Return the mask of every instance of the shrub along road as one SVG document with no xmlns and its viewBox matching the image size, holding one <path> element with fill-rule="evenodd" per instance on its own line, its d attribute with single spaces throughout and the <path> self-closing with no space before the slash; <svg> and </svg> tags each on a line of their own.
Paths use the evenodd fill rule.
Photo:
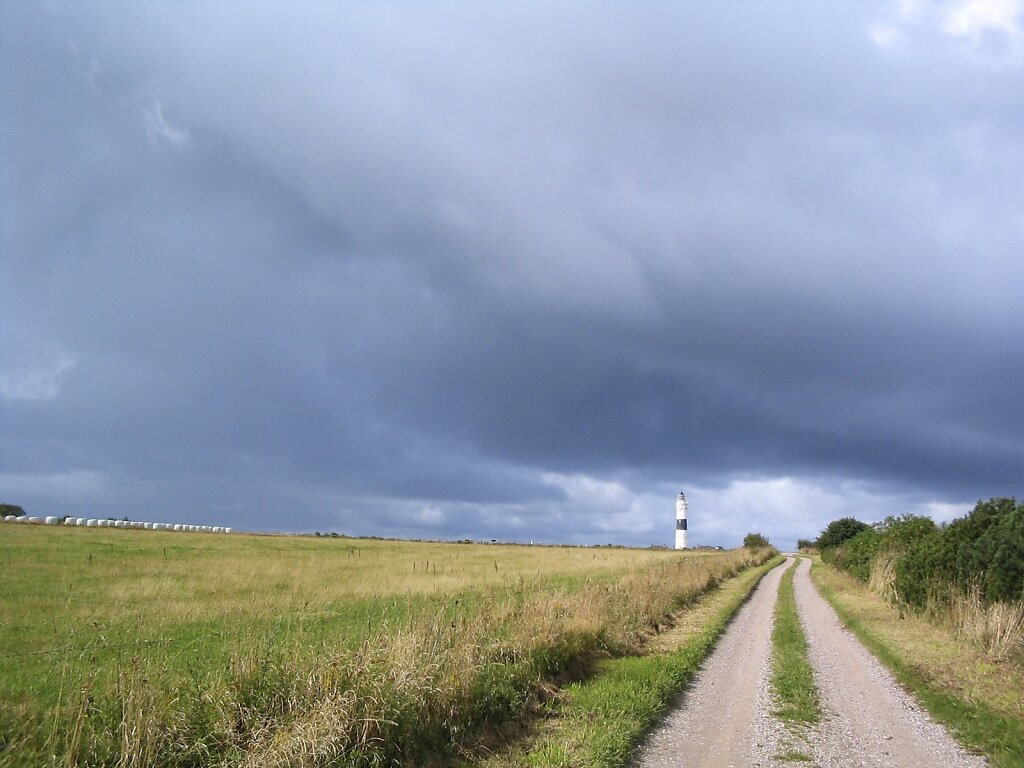
<svg viewBox="0 0 1024 768">
<path fill-rule="evenodd" d="M 794 765 L 785 759 L 801 758 L 800 764 L 842 768 L 970 768 L 987 765 L 985 759 L 969 755 L 902 690 L 893 678 L 841 624 L 835 613 L 809 580 L 810 561 L 801 560 L 795 578 L 796 602 L 807 637 L 809 658 L 823 703 L 822 723 L 805 729 L 798 756 L 787 749 L 787 728 L 775 718 L 769 689 L 772 613 L 782 572 L 792 564 L 791 560 L 766 576 L 747 605 L 738 614 L 702 670 L 682 696 L 679 707 L 651 735 L 639 751 L 637 765 L 641 768 L 676 766 L 703 768 Z"/>
</svg>

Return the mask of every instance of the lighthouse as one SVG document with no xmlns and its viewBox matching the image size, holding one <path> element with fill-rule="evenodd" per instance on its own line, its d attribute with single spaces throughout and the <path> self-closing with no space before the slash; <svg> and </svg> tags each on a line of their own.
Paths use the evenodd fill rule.
<svg viewBox="0 0 1024 768">
<path fill-rule="evenodd" d="M 687 503 L 684 492 L 681 491 L 676 501 L 676 520 L 675 549 L 687 549 Z"/>
</svg>

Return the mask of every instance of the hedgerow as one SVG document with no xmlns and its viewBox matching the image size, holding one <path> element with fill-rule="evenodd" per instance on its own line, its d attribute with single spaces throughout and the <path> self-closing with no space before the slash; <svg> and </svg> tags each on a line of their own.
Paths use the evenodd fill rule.
<svg viewBox="0 0 1024 768">
<path fill-rule="evenodd" d="M 845 518 L 830 525 L 818 540 L 823 559 L 866 582 L 873 580 L 882 566 L 886 566 L 885 592 L 902 605 L 920 610 L 936 605 L 945 605 L 954 597 L 977 593 L 986 604 L 1024 600 L 1024 504 L 1017 504 L 1013 498 L 994 498 L 986 502 L 979 501 L 971 514 L 939 527 L 930 518 L 912 515 L 892 517 L 872 526 L 866 526 L 832 546 L 826 533 L 834 533 L 839 526 L 845 533 L 858 529 Z"/>
</svg>

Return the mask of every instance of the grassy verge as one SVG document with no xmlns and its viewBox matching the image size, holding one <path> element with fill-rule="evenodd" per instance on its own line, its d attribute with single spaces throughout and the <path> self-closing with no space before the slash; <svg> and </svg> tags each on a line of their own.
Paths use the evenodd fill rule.
<svg viewBox="0 0 1024 768">
<path fill-rule="evenodd" d="M 951 629 L 934 626 L 920 617 L 902 616 L 883 599 L 852 578 L 821 562 L 816 558 L 812 572 L 815 582 L 846 625 L 929 711 L 935 719 L 950 728 L 966 746 L 984 753 L 996 768 L 1021 768 L 1024 764 L 1024 669 L 1019 661 L 993 662 L 968 643 L 957 639 Z"/>
<path fill-rule="evenodd" d="M 579 673 L 594 657 L 634 654 L 674 611 L 763 558 L 744 551 L 710 554 L 607 549 L 485 546 L 241 536 L 224 537 L 156 532 L 12 526 L 0 529 L 0 563 L 6 576 L 0 611 L 0 766 L 25 766 L 237 766 L 424 765 L 479 752 L 487 735 L 540 707 L 560 680 Z"/>
<path fill-rule="evenodd" d="M 804 724 L 818 723 L 820 717 L 820 702 L 812 668 L 808 660 L 806 639 L 797 614 L 793 582 L 796 564 L 783 575 L 781 580 L 775 610 L 772 638 L 773 660 L 772 686 L 776 697 L 777 707 L 774 714 L 785 722 Z"/>
<path fill-rule="evenodd" d="M 710 651 L 719 635 L 765 573 L 783 562 L 781 556 L 744 572 L 684 611 L 674 629 L 649 643 L 647 655 L 603 660 L 591 678 L 567 686 L 552 707 L 547 720 L 540 725 L 530 741 L 514 752 L 496 756 L 483 764 L 488 768 L 523 768 L 527 766 L 549 768 L 616 768 L 627 764 L 637 743 L 658 720 Z"/>
</svg>

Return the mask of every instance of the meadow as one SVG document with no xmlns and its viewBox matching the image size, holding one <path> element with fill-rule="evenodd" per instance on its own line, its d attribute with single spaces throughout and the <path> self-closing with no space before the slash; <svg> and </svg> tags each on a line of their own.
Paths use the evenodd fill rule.
<svg viewBox="0 0 1024 768">
<path fill-rule="evenodd" d="M 5 579 L 0 608 L 0 766 L 425 765 L 470 759 L 489 750 L 511 724 L 531 718 L 562 683 L 585 677 L 596 658 L 630 656 L 672 621 L 670 615 L 725 579 L 769 556 L 745 551 L 705 553 L 605 548 L 565 548 L 242 535 L 224 536 L 172 532 L 0 525 L 0 558 Z"/>
</svg>

